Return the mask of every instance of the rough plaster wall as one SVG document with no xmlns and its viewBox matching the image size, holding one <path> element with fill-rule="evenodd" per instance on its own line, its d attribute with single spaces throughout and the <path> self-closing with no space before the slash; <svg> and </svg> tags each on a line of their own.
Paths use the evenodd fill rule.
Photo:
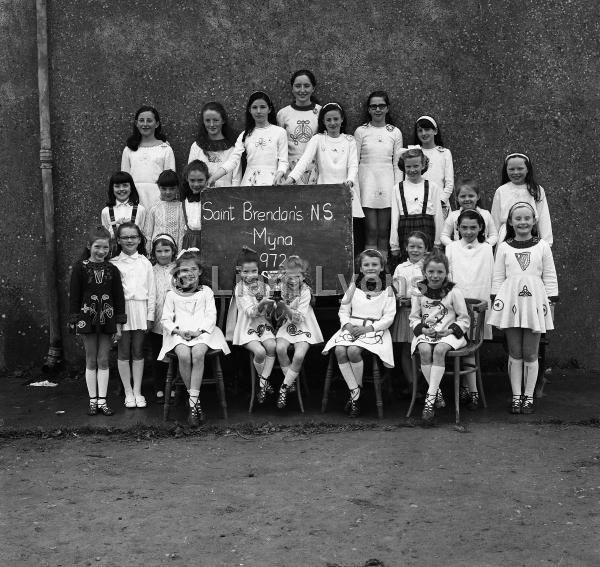
<svg viewBox="0 0 600 567">
<path fill-rule="evenodd" d="M 397 1 L 331 0 L 320 2 L 253 1 L 119 2 L 115 0 L 67 2 L 49 1 L 52 108 L 60 287 L 66 291 L 68 267 L 79 250 L 86 227 L 96 221 L 104 201 L 108 176 L 120 166 L 120 156 L 136 107 L 145 102 L 158 107 L 180 170 L 186 161 L 201 105 L 210 99 L 223 102 L 238 129 L 242 127 L 245 99 L 256 88 L 270 92 L 278 109 L 290 102 L 288 80 L 292 71 L 305 66 L 316 73 L 320 100 L 337 100 L 348 109 L 350 132 L 362 121 L 361 105 L 369 91 L 383 87 L 391 94 L 393 115 L 407 140 L 416 116 L 431 113 L 440 120 L 446 146 L 453 151 L 456 174 L 478 177 L 490 207 L 504 154 L 521 150 L 531 155 L 539 181 L 548 193 L 556 240 L 554 248 L 561 293 L 550 359 L 564 363 L 574 358 L 584 365 L 597 367 L 600 362 L 596 349 L 599 302 L 592 274 L 600 275 L 597 248 L 598 177 L 595 154 L 599 145 L 599 9 L 596 1 Z M 35 47 L 35 10 L 32 2 L 0 3 L 1 53 L 7 65 L 2 73 L 3 169 L 0 185 L 5 206 L 0 231 L 17 265 L 0 265 L 3 292 L 0 301 L 4 347 L 11 361 L 33 343 L 35 356 L 43 354 L 46 344 L 40 245 L 42 229 L 38 161 Z M 67 340 L 67 353 L 74 355 L 73 343 Z M 19 199 L 8 198 L 18 190 Z"/>
</svg>

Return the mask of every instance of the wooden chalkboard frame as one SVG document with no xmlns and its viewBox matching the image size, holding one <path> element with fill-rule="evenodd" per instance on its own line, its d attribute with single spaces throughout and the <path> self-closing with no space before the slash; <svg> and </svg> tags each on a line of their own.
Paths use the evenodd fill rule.
<svg viewBox="0 0 600 567">
<path fill-rule="evenodd" d="M 284 258 L 295 253 L 310 263 L 312 292 L 317 296 L 338 295 L 343 292 L 353 273 L 353 243 L 351 191 L 343 184 L 321 185 L 218 187 L 204 190 L 201 195 L 202 213 L 202 241 L 201 260 L 209 271 L 215 293 L 221 295 L 230 295 L 235 285 L 235 264 L 244 245 L 257 251 L 261 260 L 260 271 L 275 271 Z"/>
</svg>

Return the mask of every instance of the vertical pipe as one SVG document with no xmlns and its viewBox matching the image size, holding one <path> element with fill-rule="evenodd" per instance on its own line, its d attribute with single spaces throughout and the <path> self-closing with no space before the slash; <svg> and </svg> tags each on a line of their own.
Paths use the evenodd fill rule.
<svg viewBox="0 0 600 567">
<path fill-rule="evenodd" d="M 38 70 L 39 108 L 40 132 L 40 162 L 43 196 L 45 249 L 45 257 L 49 336 L 49 348 L 43 369 L 48 370 L 53 369 L 61 362 L 62 348 L 58 294 L 56 274 L 56 243 L 55 238 L 53 184 L 52 178 L 53 158 L 51 143 L 48 58 L 47 17 L 47 0 L 36 0 L 37 42 Z"/>
</svg>

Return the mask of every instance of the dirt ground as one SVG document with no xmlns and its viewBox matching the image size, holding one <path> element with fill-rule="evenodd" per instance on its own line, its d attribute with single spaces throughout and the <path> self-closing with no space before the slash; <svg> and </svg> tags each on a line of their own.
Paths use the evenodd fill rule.
<svg viewBox="0 0 600 567">
<path fill-rule="evenodd" d="M 594 420 L 586 424 L 553 424 L 507 418 L 504 422 L 480 422 L 459 433 L 447 422 L 433 428 L 371 423 L 322 426 L 261 427 L 253 432 L 230 427 L 215 433 L 203 431 L 191 436 L 155 436 L 151 429 L 133 434 L 103 435 L 74 433 L 1 439 L 3 566 L 131 566 L 362 567 L 368 559 L 377 558 L 387 567 L 416 566 L 499 566 L 510 565 L 595 566 L 600 564 L 600 429 Z"/>
</svg>

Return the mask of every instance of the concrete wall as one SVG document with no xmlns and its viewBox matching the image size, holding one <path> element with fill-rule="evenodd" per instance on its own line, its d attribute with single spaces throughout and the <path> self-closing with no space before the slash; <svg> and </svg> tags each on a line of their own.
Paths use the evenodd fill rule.
<svg viewBox="0 0 600 567">
<path fill-rule="evenodd" d="M 597 320 L 600 306 L 594 276 L 598 276 L 596 220 L 599 207 L 597 162 L 600 79 L 598 33 L 599 9 L 596 1 L 448 0 L 398 1 L 333 0 L 300 2 L 227 0 L 171 2 L 151 0 L 122 3 L 116 0 L 68 2 L 49 1 L 50 72 L 60 286 L 65 305 L 68 267 L 81 247 L 86 227 L 98 220 L 110 174 L 120 167 L 120 156 L 136 107 L 145 102 L 158 107 L 180 168 L 185 163 L 202 103 L 212 99 L 225 103 L 237 127 L 241 129 L 246 95 L 259 88 L 270 92 L 278 108 L 290 102 L 288 80 L 292 71 L 303 66 L 315 71 L 321 101 L 337 100 L 348 109 L 351 130 L 361 123 L 361 105 L 369 91 L 384 87 L 392 96 L 393 114 L 406 139 L 418 114 L 430 113 L 439 118 L 446 146 L 453 150 L 456 174 L 478 176 L 490 206 L 504 154 L 521 150 L 531 155 L 539 181 L 547 191 L 556 237 L 554 250 L 561 292 L 555 331 L 551 337 L 551 359 L 564 364 L 574 359 L 590 368 L 599 366 Z M 0 186 L 3 207 L 0 231 L 7 261 L 0 263 L 0 363 L 36 362 L 47 350 L 42 245 L 41 185 L 38 164 L 38 131 L 34 0 L 0 4 L 0 27 L 2 151 Z M 67 337 L 67 353 L 71 357 L 80 352 Z"/>
</svg>

